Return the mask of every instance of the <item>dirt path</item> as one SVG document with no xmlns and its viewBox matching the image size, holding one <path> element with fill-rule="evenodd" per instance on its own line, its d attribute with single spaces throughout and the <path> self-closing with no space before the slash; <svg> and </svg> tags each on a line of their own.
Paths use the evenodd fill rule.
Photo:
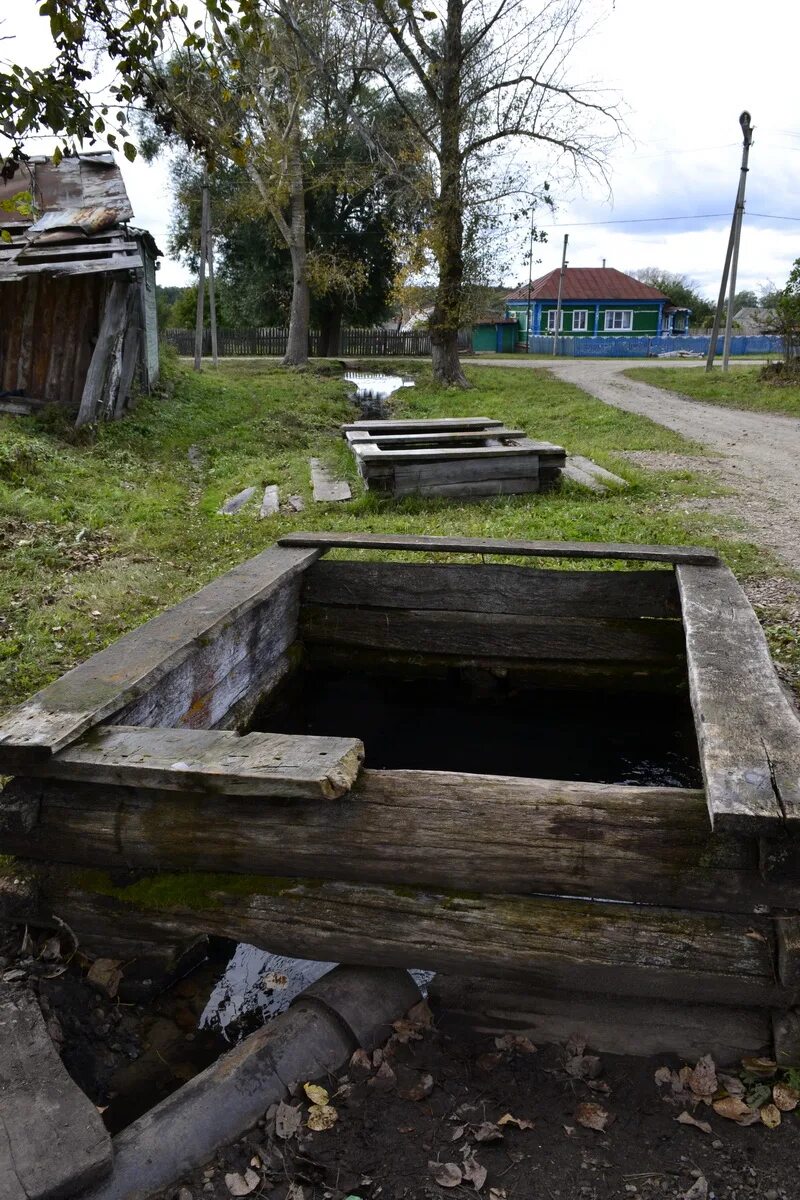
<svg viewBox="0 0 800 1200">
<path fill-rule="evenodd" d="M 608 404 L 643 415 L 703 445 L 713 452 L 713 471 L 736 495 L 718 506 L 742 520 L 759 543 L 772 550 L 789 567 L 800 571 L 800 420 L 779 415 L 742 411 L 704 403 L 625 377 L 623 372 L 632 365 L 629 361 L 563 360 L 548 366 L 553 374 Z M 668 365 L 699 369 L 696 365 L 675 360 Z M 531 361 L 524 366 L 541 367 L 543 362 Z M 636 366 L 657 366 L 639 361 Z"/>
</svg>

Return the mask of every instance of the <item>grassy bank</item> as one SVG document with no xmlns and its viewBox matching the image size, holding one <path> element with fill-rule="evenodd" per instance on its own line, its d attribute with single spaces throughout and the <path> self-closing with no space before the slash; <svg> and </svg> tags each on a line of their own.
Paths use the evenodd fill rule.
<svg viewBox="0 0 800 1200">
<path fill-rule="evenodd" d="M 708 403 L 734 408 L 800 417 L 800 386 L 776 385 L 759 379 L 761 367 L 736 366 L 724 374 L 718 366 L 710 373 L 706 373 L 704 366 L 693 368 L 663 367 L 634 368 L 623 372 L 630 378 L 654 385 Z"/>
<path fill-rule="evenodd" d="M 644 473 L 616 456 L 619 450 L 694 451 L 683 439 L 644 418 L 609 407 L 543 372 L 468 368 L 476 388 L 465 394 L 434 390 L 427 367 L 415 363 L 416 388 L 399 393 L 404 413 L 422 416 L 467 414 L 492 416 L 591 457 L 629 478 L 630 490 L 598 498 L 570 484 L 552 495 L 501 498 L 468 504 L 410 499 L 397 503 L 363 495 L 337 426 L 354 415 L 334 366 L 300 373 L 253 361 L 226 364 L 198 375 L 173 364 L 167 369 L 166 394 L 145 399 L 129 419 L 80 435 L 54 415 L 0 421 L 0 704 L 14 703 L 122 633 L 195 590 L 223 570 L 253 554 L 287 530 L 316 528 L 678 543 L 715 543 L 741 575 L 759 571 L 764 561 L 755 547 L 736 540 L 715 516 L 688 510 L 685 499 L 707 494 L 708 483 L 688 471 Z M 222 500 L 247 486 L 279 483 L 282 500 L 294 492 L 303 496 L 307 510 L 259 521 L 257 502 L 230 518 L 215 514 Z M 315 505 L 310 499 L 308 455 L 319 455 L 353 478 L 355 500 L 345 505 Z"/>
</svg>

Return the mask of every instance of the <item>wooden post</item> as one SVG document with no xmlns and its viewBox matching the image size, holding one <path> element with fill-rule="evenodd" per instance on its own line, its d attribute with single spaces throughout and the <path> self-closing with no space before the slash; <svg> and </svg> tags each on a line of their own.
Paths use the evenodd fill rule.
<svg viewBox="0 0 800 1200">
<path fill-rule="evenodd" d="M 706 367 L 707 372 L 712 369 L 716 352 L 716 344 L 720 330 L 731 263 L 735 247 L 738 261 L 738 237 L 737 226 L 740 227 L 739 216 L 743 210 L 749 150 L 752 139 L 752 130 L 750 114 L 745 111 L 740 116 L 739 120 L 744 137 L 742 160 L 736 201 L 731 226 L 717 305 L 707 358 Z M 729 348 L 728 324 L 726 320 L 726 353 Z"/>
<path fill-rule="evenodd" d="M 204 317 L 205 282 L 205 273 L 207 257 L 208 208 L 209 200 L 208 194 L 207 167 L 204 166 L 203 174 L 201 216 L 200 245 L 200 253 L 195 338 L 194 370 L 200 371 L 203 353 Z"/>
<path fill-rule="evenodd" d="M 211 218 L 210 197 L 207 182 L 204 191 L 206 218 L 206 249 L 208 268 L 210 315 L 211 348 L 213 365 L 218 366 L 218 350 L 214 266 L 214 246 L 211 225 Z"/>
</svg>

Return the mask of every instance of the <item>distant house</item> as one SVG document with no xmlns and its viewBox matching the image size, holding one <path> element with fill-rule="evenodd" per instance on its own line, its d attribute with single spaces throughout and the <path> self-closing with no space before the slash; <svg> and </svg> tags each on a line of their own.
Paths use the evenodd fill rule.
<svg viewBox="0 0 800 1200">
<path fill-rule="evenodd" d="M 135 377 L 148 390 L 158 377 L 158 342 L 155 284 L 156 243 L 148 233 L 128 225 L 133 214 L 122 177 L 112 153 L 102 152 L 65 157 L 59 164 L 46 157 L 27 159 L 13 178 L 0 184 L 0 402 L 16 412 L 46 402 L 62 405 L 76 414 L 76 424 L 119 416 L 127 406 Z"/>
<path fill-rule="evenodd" d="M 743 307 L 734 313 L 733 321 L 738 333 L 747 336 L 758 336 L 777 332 L 776 323 L 776 312 L 772 309 L 757 307 Z"/>
<path fill-rule="evenodd" d="M 662 292 L 616 269 L 604 268 L 566 268 L 563 281 L 561 318 L 559 333 L 568 336 L 636 336 L 651 337 L 687 334 L 691 309 L 675 307 Z M 554 334 L 560 271 L 555 269 L 545 275 L 516 289 L 505 297 L 506 315 L 518 319 L 521 340 L 527 340 L 529 310 L 532 334 Z"/>
</svg>

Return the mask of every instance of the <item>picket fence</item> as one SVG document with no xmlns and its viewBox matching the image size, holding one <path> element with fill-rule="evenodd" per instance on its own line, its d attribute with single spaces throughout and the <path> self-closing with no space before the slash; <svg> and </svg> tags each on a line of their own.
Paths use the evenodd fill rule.
<svg viewBox="0 0 800 1200">
<path fill-rule="evenodd" d="M 629 358 L 656 357 L 678 351 L 707 355 L 710 343 L 710 336 L 650 337 L 617 337 L 613 336 L 587 337 L 574 337 L 564 336 L 557 339 L 556 352 L 558 356 L 573 357 L 618 357 Z M 762 354 L 770 355 L 783 353 L 783 341 L 781 337 L 773 335 L 741 336 L 731 337 L 731 355 Z M 553 336 L 532 335 L 530 339 L 530 353 L 553 354 Z M 717 352 L 720 356 L 723 351 L 723 339 L 720 335 L 717 344 Z"/>
<path fill-rule="evenodd" d="M 341 330 L 338 354 L 343 356 L 366 357 L 409 357 L 428 356 L 431 351 L 430 333 L 424 332 L 405 333 L 381 330 L 352 328 Z M 277 327 L 228 329 L 218 329 L 218 352 L 220 356 L 280 356 L 285 353 L 289 329 Z M 180 356 L 194 356 L 195 335 L 193 330 L 167 329 L 162 331 L 162 340 L 175 347 Z M 322 355 L 322 336 L 319 330 L 311 330 L 309 338 L 309 353 L 314 357 Z M 471 347 L 470 332 L 462 331 L 459 335 L 459 349 L 468 351 Z M 202 356 L 211 356 L 211 343 L 210 330 L 205 329 Z"/>
</svg>

